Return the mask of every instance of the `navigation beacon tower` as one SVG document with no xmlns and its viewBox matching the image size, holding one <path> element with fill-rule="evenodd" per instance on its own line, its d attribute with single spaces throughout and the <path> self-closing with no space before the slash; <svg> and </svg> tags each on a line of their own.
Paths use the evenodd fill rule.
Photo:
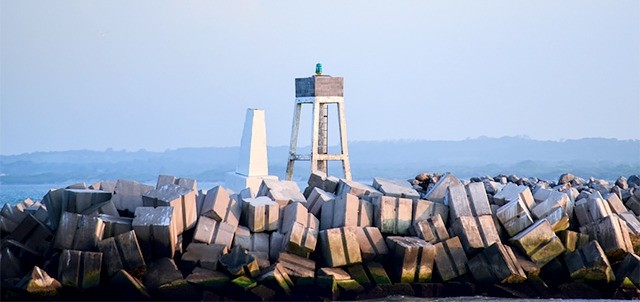
<svg viewBox="0 0 640 302">
<path fill-rule="evenodd" d="M 343 77 L 332 77 L 328 75 L 322 75 L 322 66 L 319 62 L 316 66 L 316 73 L 313 77 L 295 79 L 296 96 L 294 107 L 294 112 L 286 179 L 291 181 L 295 161 L 311 161 L 311 170 L 327 173 L 327 160 L 341 161 L 345 179 L 351 180 L 351 173 L 347 143 L 346 121 L 344 108 L 343 85 L 344 81 Z M 312 131 L 311 154 L 297 154 L 297 145 L 301 111 L 303 104 L 312 104 Z M 328 154 L 328 107 L 331 103 L 337 105 L 340 142 L 341 152 L 336 154 Z"/>
</svg>

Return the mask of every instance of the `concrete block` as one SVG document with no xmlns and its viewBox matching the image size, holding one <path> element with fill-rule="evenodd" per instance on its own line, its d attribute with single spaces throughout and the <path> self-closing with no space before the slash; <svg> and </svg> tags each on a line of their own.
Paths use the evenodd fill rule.
<svg viewBox="0 0 640 302">
<path fill-rule="evenodd" d="M 330 267 L 336 267 L 353 264 L 361 263 L 362 259 L 360 249 L 355 232 L 350 228 L 334 228 L 320 231 L 319 236 L 319 242 L 326 265 Z"/>
<path fill-rule="evenodd" d="M 449 214 L 449 207 L 441 203 L 432 202 L 428 200 L 420 199 L 422 200 L 413 200 L 413 211 L 412 224 L 415 224 L 419 222 L 427 219 L 431 217 L 434 217 L 439 214 L 446 225 L 448 220 Z"/>
<path fill-rule="evenodd" d="M 557 235 L 560 239 L 562 243 L 565 247 L 565 253 L 570 253 L 585 246 L 585 245 L 589 243 L 589 236 L 586 234 L 580 233 L 573 231 L 568 230 L 564 230 L 557 233 Z"/>
<path fill-rule="evenodd" d="M 242 212 L 242 203 L 230 196 L 229 191 L 220 185 L 208 190 L 203 204 L 202 215 L 213 219 L 217 221 L 226 223 L 233 226 L 238 226 Z"/>
<path fill-rule="evenodd" d="M 229 282 L 230 278 L 225 274 L 221 272 L 205 268 L 197 267 L 186 277 L 186 281 L 192 284 L 198 285 L 204 288 L 209 289 L 215 291 L 222 291 Z"/>
<path fill-rule="evenodd" d="M 274 231 L 278 229 L 280 210 L 280 206 L 275 202 L 265 197 L 258 197 L 254 199 L 245 199 L 244 202 L 247 203 L 247 227 L 253 232 Z"/>
<path fill-rule="evenodd" d="M 239 246 L 249 251 L 254 251 L 263 252 L 268 254 L 270 250 L 269 245 L 270 238 L 269 234 L 265 233 L 251 233 L 248 228 L 242 226 L 238 226 L 235 233 L 233 241 L 233 246 Z"/>
<path fill-rule="evenodd" d="M 288 231 L 291 230 L 294 223 L 300 223 L 303 227 L 307 226 L 308 215 L 308 211 L 306 207 L 302 203 L 298 202 L 293 202 L 283 208 L 281 224 L 279 226 L 278 230 L 280 233 L 287 234 Z"/>
<path fill-rule="evenodd" d="M 508 183 L 504 188 L 493 196 L 494 203 L 501 206 L 518 199 L 522 201 L 525 206 L 530 210 L 535 204 L 533 196 L 529 187 L 522 185 L 517 185 L 513 183 Z"/>
<path fill-rule="evenodd" d="M 197 243 L 195 242 L 188 245 L 185 253 L 181 257 L 181 261 L 185 263 L 189 263 L 192 267 L 198 266 L 207 269 L 212 270 L 216 270 L 220 259 L 223 255 L 228 253 L 228 249 L 226 245 L 218 244 L 213 244 Z"/>
<path fill-rule="evenodd" d="M 155 259 L 163 257 L 167 257 L 172 258 L 176 249 L 177 237 L 177 233 L 175 229 L 175 224 L 171 222 L 174 218 L 173 213 L 174 207 L 163 207 L 154 208 L 150 207 L 138 207 L 135 212 L 135 217 L 132 223 L 133 230 L 135 231 L 141 249 L 146 258 L 151 259 Z"/>
<path fill-rule="evenodd" d="M 627 208 L 634 212 L 634 214 L 639 215 L 640 217 L 640 198 L 635 196 L 636 195 L 632 195 L 626 200 L 625 204 Z M 636 189 L 635 192 L 639 192 L 640 190 L 640 189 Z"/>
<path fill-rule="evenodd" d="M 442 281 L 447 281 L 463 275 L 467 273 L 467 269 L 466 265 L 468 260 L 463 248 L 461 241 L 458 237 L 454 237 L 435 244 L 436 253 L 435 262 L 435 268 Z"/>
<path fill-rule="evenodd" d="M 196 194 L 196 201 L 197 215 L 198 217 L 202 215 L 202 210 L 206 196 L 206 191 L 202 190 L 198 190 Z"/>
<path fill-rule="evenodd" d="M 451 220 L 454 221 L 462 216 L 474 216 L 473 212 L 472 212 L 470 203 L 467 197 L 467 193 L 465 189 L 465 186 L 461 183 L 462 184 L 450 185 L 445 196 L 444 203 L 449 206 Z"/>
<path fill-rule="evenodd" d="M 379 228 L 382 233 L 402 235 L 409 234 L 409 230 L 411 226 L 412 218 L 412 211 L 413 201 L 410 199 L 385 196 L 378 196 L 373 198 L 372 202 L 374 207 L 374 225 Z"/>
<path fill-rule="evenodd" d="M 295 182 L 291 181 L 272 179 L 263 179 L 262 183 L 258 191 L 257 196 L 266 196 L 277 202 L 282 208 L 290 203 L 297 201 L 302 203 L 306 203 L 306 199 Z"/>
<path fill-rule="evenodd" d="M 54 240 L 52 231 L 43 223 L 35 218 L 32 214 L 28 214 L 10 235 L 4 238 L 4 240 L 18 243 L 24 246 L 24 248 L 28 249 L 39 255 L 45 254 L 50 248 Z"/>
<path fill-rule="evenodd" d="M 590 241 L 587 245 L 573 252 L 569 253 L 564 256 L 564 259 L 570 274 L 574 280 L 597 281 L 612 282 L 615 278 L 614 273 L 604 252 L 597 241 Z"/>
<path fill-rule="evenodd" d="M 318 239 L 318 230 L 306 227 L 302 223 L 294 222 L 286 233 L 284 241 L 284 251 L 301 256 L 306 257 L 315 250 Z"/>
<path fill-rule="evenodd" d="M 257 276 L 257 281 L 266 286 L 273 289 L 280 294 L 287 297 L 291 296 L 294 287 L 294 283 L 286 271 L 285 267 L 281 263 L 277 263 L 272 265 L 267 269 L 258 277 Z"/>
<path fill-rule="evenodd" d="M 159 258 L 159 259 L 149 264 L 148 268 L 143 277 L 142 280 L 145 286 L 150 289 L 154 290 L 159 288 L 164 285 L 173 283 L 177 281 L 183 280 L 182 274 L 179 270 L 173 259 L 167 258 Z"/>
<path fill-rule="evenodd" d="M 600 245 L 609 259 L 609 260 L 614 261 L 621 260 L 628 253 L 633 253 L 633 248 L 626 223 L 615 215 L 611 215 L 600 219 L 594 223 L 580 228 L 580 232 L 583 233 L 588 234 L 590 240 L 596 240 Z"/>
<path fill-rule="evenodd" d="M 81 212 L 82 215 L 95 216 L 97 216 L 101 214 L 108 215 L 116 217 L 120 216 L 115 206 L 111 200 L 105 202 L 96 204 L 88 208 Z"/>
<path fill-rule="evenodd" d="M 478 250 L 488 247 L 496 242 L 500 242 L 500 239 L 491 216 L 489 214 L 476 217 L 468 216 L 462 216 L 453 222 L 451 226 L 454 234 L 459 237 L 465 250 L 468 254 L 473 254 Z"/>
<path fill-rule="evenodd" d="M 315 261 L 306 258 L 291 254 L 283 252 L 278 257 L 278 261 L 282 266 L 287 274 L 293 279 L 302 279 L 313 280 L 315 277 L 315 273 L 316 265 Z"/>
<path fill-rule="evenodd" d="M 116 208 L 121 211 L 129 211 L 130 213 L 134 213 L 136 208 L 143 206 L 142 195 L 154 189 L 154 187 L 129 180 L 117 180 L 114 190 L 114 194 L 111 200 L 114 204 Z"/>
<path fill-rule="evenodd" d="M 612 214 L 611 210 L 608 203 L 604 199 L 600 198 L 600 194 L 593 194 L 588 198 L 584 198 L 576 202 L 575 207 L 575 214 L 579 222 L 580 226 L 585 226 L 593 223 L 597 221 L 601 218 L 607 217 Z"/>
<path fill-rule="evenodd" d="M 307 199 L 306 206 L 309 212 L 317 217 L 318 217 L 322 206 L 324 203 L 331 202 L 335 200 L 335 195 L 331 193 L 325 191 L 319 188 L 314 188 Z"/>
<path fill-rule="evenodd" d="M 327 202 L 322 205 L 320 228 L 322 230 L 332 228 L 354 226 L 371 226 L 373 215 L 373 207 L 370 202 L 359 198 L 351 194 L 339 195 L 333 202 Z"/>
<path fill-rule="evenodd" d="M 552 191 L 546 199 L 541 202 L 534 205 L 531 210 L 531 213 L 536 220 L 545 219 L 550 223 L 555 231 L 559 231 L 567 229 L 569 226 L 569 216 L 565 210 L 569 201 L 569 199 L 566 194 L 555 191 Z"/>
<path fill-rule="evenodd" d="M 337 188 L 336 196 L 343 196 L 347 194 L 351 194 L 356 196 L 360 198 L 367 196 L 382 196 L 382 193 L 377 190 L 371 186 L 360 183 L 353 181 L 344 179 L 340 179 Z"/>
<path fill-rule="evenodd" d="M 104 267 L 109 276 L 113 276 L 119 271 L 123 269 L 134 275 L 141 275 L 146 268 L 146 265 L 134 231 L 130 231 L 120 235 L 102 240 L 98 244 L 99 251 L 104 255 Z"/>
<path fill-rule="evenodd" d="M 98 242 L 102 239 L 105 226 L 101 218 L 65 212 L 64 212 L 60 220 L 55 239 L 54 247 L 58 249 L 78 250 L 89 251 L 97 251 L 98 247 Z"/>
<path fill-rule="evenodd" d="M 392 274 L 396 281 L 404 283 L 427 282 L 431 280 L 436 253 L 436 248 L 431 244 L 423 240 L 416 237 L 410 237 L 390 236 L 386 238 L 391 256 L 389 260 L 391 265 Z"/>
<path fill-rule="evenodd" d="M 441 177 L 435 185 L 426 194 L 423 198 L 430 201 L 438 203 L 445 203 L 444 199 L 447 193 L 448 186 L 459 184 L 462 182 L 458 179 L 451 173 L 447 173 Z"/>
<path fill-rule="evenodd" d="M 47 272 L 37 266 L 34 266 L 31 272 L 24 277 L 17 285 L 17 287 L 24 291 L 30 297 L 35 297 L 41 299 L 47 297 L 57 297 L 59 294 L 59 290 L 62 286 L 60 282 L 47 274 Z"/>
<path fill-rule="evenodd" d="M 447 230 L 444 222 L 438 213 L 436 216 L 428 218 L 427 220 L 422 220 L 417 223 L 413 224 L 414 231 L 417 236 L 422 239 L 430 243 L 434 244 L 441 241 L 448 239 L 450 237 Z"/>
<path fill-rule="evenodd" d="M 610 209 L 611 209 L 612 213 L 619 214 L 625 213 L 629 211 L 624 205 L 622 201 L 618 196 L 617 194 L 613 193 L 609 193 L 604 196 L 605 199 L 609 205 Z"/>
<path fill-rule="evenodd" d="M 486 190 L 485 189 L 483 183 L 477 182 L 466 184 L 465 188 L 469 202 L 469 206 L 471 207 L 472 216 L 488 215 L 492 214 L 491 209 Z"/>
<path fill-rule="evenodd" d="M 631 235 L 640 235 L 640 220 L 639 222 L 638 217 L 633 214 L 633 212 L 629 211 L 618 214 L 618 217 L 623 220 L 626 224 L 628 228 Z"/>
<path fill-rule="evenodd" d="M 246 276 L 252 278 L 259 276 L 259 267 L 257 262 L 255 258 L 248 253 L 248 251 L 238 246 L 237 247 L 232 248 L 230 252 L 220 257 L 220 263 L 231 275 L 236 276 Z"/>
<path fill-rule="evenodd" d="M 193 238 L 194 242 L 200 242 L 210 244 L 217 244 L 224 245 L 228 248 L 231 248 L 236 228 L 233 226 L 224 222 L 219 222 L 211 218 L 202 215 L 198 221 Z"/>
<path fill-rule="evenodd" d="M 364 262 L 381 260 L 386 257 L 388 253 L 388 249 L 385 242 L 383 237 L 378 228 L 374 227 L 349 227 L 355 234 L 361 253 L 362 261 Z"/>
<path fill-rule="evenodd" d="M 373 183 L 373 187 L 380 192 L 386 196 L 389 196 L 401 198 L 418 199 L 420 198 L 420 194 L 413 188 L 409 182 L 405 181 L 397 181 L 380 178 L 374 178 Z"/>
<path fill-rule="evenodd" d="M 636 287 L 640 288 L 640 257 L 632 253 L 628 253 L 617 268 L 615 277 L 618 282 L 622 282 L 627 277 Z"/>
<path fill-rule="evenodd" d="M 52 229 L 57 229 L 58 224 L 63 210 L 62 208 L 63 204 L 63 197 L 64 189 L 52 189 L 47 192 L 43 198 L 42 202 L 46 207 L 49 213 L 49 219 L 48 223 Z"/>
<path fill-rule="evenodd" d="M 185 188 L 175 184 L 167 184 L 148 192 L 143 195 L 143 205 L 146 207 L 174 207 L 172 223 L 175 223 L 175 228 L 178 235 L 182 234 L 184 231 L 195 227 L 197 220 L 197 208 L 195 198 L 196 190 Z"/>
<path fill-rule="evenodd" d="M 523 231 L 512 238 L 510 242 L 519 248 L 529 256 L 533 262 L 540 266 L 543 266 L 561 254 L 564 253 L 565 249 L 561 241 L 555 234 L 551 226 L 548 221 L 543 219 L 538 221 Z"/>
<path fill-rule="evenodd" d="M 468 269 L 471 273 L 476 281 L 481 284 L 510 283 L 521 283 L 527 279 L 524 271 L 518 262 L 513 252 L 509 246 L 496 242 L 471 259 L 468 264 Z"/>
<path fill-rule="evenodd" d="M 507 203 L 503 205 L 496 211 L 496 215 L 504 228 L 511 237 L 517 234 L 528 227 L 533 224 L 533 220 L 529 211 L 523 200 L 518 198 Z"/>
<path fill-rule="evenodd" d="M 89 289 L 98 287 L 100 283 L 100 279 L 102 263 L 102 253 L 91 252 L 72 250 L 63 250 L 60 256 L 59 263 L 59 279 L 62 285 L 72 287 L 84 289 Z"/>
<path fill-rule="evenodd" d="M 278 232 L 272 232 L 270 236 L 269 247 L 269 257 L 271 261 L 277 261 L 279 256 L 282 251 L 283 253 L 284 245 L 284 235 Z"/>
<path fill-rule="evenodd" d="M 74 213 L 81 213 L 88 208 L 96 204 L 108 201 L 112 198 L 112 193 L 104 191 L 97 190 L 79 189 L 65 189 L 63 193 L 62 207 L 63 211 Z"/>
<path fill-rule="evenodd" d="M 124 217 L 119 217 L 102 214 L 99 214 L 97 217 L 103 221 L 104 225 L 104 230 L 102 240 L 107 238 L 116 236 L 133 230 L 132 223 L 134 218 Z"/>
</svg>

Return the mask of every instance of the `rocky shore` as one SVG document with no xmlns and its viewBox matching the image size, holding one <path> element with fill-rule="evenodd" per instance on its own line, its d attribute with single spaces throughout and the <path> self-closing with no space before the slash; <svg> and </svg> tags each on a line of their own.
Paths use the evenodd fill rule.
<svg viewBox="0 0 640 302">
<path fill-rule="evenodd" d="M 160 175 L 155 187 L 128 180 L 104 181 L 87 186 L 83 183 L 49 191 L 39 202 L 28 199 L 14 206 L 5 204 L 0 213 L 2 300 L 353 300 L 382 298 L 392 295 L 423 297 L 484 296 L 522 298 L 578 298 L 639 299 L 640 291 L 640 176 L 619 177 L 614 183 L 562 174 L 556 182 L 506 175 L 475 177 L 466 182 L 450 174 L 421 173 L 407 182 L 375 178 L 370 185 L 313 172 L 304 191 L 295 182 L 265 179 L 256 193 L 248 189 L 235 193 L 220 185 L 207 191 L 198 190 L 196 180 Z"/>
</svg>

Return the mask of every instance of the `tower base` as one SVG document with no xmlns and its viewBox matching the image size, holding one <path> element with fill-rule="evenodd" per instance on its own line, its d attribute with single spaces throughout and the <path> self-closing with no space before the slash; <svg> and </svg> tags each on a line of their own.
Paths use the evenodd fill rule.
<svg viewBox="0 0 640 302">
<path fill-rule="evenodd" d="M 278 180 L 277 176 L 270 175 L 260 176 L 248 176 L 244 175 L 234 172 L 228 172 L 225 177 L 225 188 L 231 189 L 236 193 L 238 193 L 246 188 L 250 188 L 251 192 L 255 195 L 258 191 L 263 179 L 271 179 Z"/>
</svg>

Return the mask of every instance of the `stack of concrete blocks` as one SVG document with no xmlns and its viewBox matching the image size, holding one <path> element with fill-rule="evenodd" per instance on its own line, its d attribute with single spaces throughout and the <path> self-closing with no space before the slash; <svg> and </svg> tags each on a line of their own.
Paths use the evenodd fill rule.
<svg viewBox="0 0 640 302">
<path fill-rule="evenodd" d="M 611 210 L 615 214 L 626 223 L 630 233 L 630 237 L 635 251 L 640 251 L 640 221 L 636 215 L 625 207 L 622 201 L 616 193 L 610 193 L 604 196 L 609 205 Z"/>
<path fill-rule="evenodd" d="M 333 202 L 335 200 L 336 196 L 332 193 L 327 192 L 319 188 L 315 187 L 311 191 L 307 198 L 307 201 L 305 205 L 310 213 L 318 217 L 322 208 L 322 205 L 329 202 Z"/>
<path fill-rule="evenodd" d="M 308 198 L 309 198 L 312 191 L 316 188 L 328 193 L 335 194 L 339 183 L 340 179 L 334 176 L 327 176 L 323 171 L 313 170 L 310 176 L 307 183 L 308 185 L 305 189 L 303 195 Z"/>
<path fill-rule="evenodd" d="M 446 225 L 449 219 L 449 207 L 442 203 L 434 202 L 424 199 L 413 199 L 412 220 L 412 224 L 415 224 L 432 217 L 438 216 L 438 214 Z"/>
<path fill-rule="evenodd" d="M 497 242 L 482 251 L 476 256 L 469 260 L 468 268 L 476 281 L 482 284 L 507 283 L 520 283 L 527 279 L 526 275 L 510 247 L 499 242 Z"/>
<path fill-rule="evenodd" d="M 599 192 L 596 192 L 591 194 L 586 198 L 581 199 L 576 202 L 575 209 L 575 214 L 578 220 L 580 226 L 586 226 L 594 223 L 600 219 L 608 216 L 612 215 L 612 212 L 607 201 L 604 200 Z"/>
<path fill-rule="evenodd" d="M 25 217 L 15 229 L 15 230 L 3 239 L 3 247 L 9 247 L 16 248 L 14 251 L 24 264 L 34 264 L 43 258 L 42 257 L 48 253 L 53 242 L 54 238 L 52 231 L 42 222 L 35 218 L 33 215 L 30 214 Z"/>
<path fill-rule="evenodd" d="M 181 235 L 185 231 L 195 227 L 197 220 L 197 212 L 195 196 L 197 189 L 195 180 L 180 178 L 177 179 L 172 176 L 160 175 L 157 186 L 154 190 L 147 192 L 143 195 L 143 205 L 146 207 L 174 207 L 172 221 L 174 222 L 177 235 Z"/>
<path fill-rule="evenodd" d="M 270 235 L 267 233 L 253 233 L 246 227 L 242 226 L 238 226 L 235 232 L 233 243 L 233 247 L 238 246 L 248 251 L 258 262 L 260 269 L 269 267 L 270 263 L 269 259 L 270 245 Z"/>
<path fill-rule="evenodd" d="M 561 241 L 554 232 L 550 224 L 547 220 L 543 219 L 538 221 L 526 229 L 515 236 L 509 241 L 526 253 L 535 264 L 541 267 L 566 251 Z"/>
<path fill-rule="evenodd" d="M 439 276 L 442 281 L 447 281 L 463 275 L 467 273 L 467 264 L 468 260 L 459 237 L 453 237 L 434 244 L 436 250 L 435 265 L 436 270 Z"/>
<path fill-rule="evenodd" d="M 396 282 L 409 283 L 422 283 L 430 281 L 432 277 L 433 268 L 436 256 L 436 247 L 433 245 L 421 239 L 414 237 L 388 236 L 386 240 L 390 253 L 390 257 L 389 261 L 393 277 Z"/>
<path fill-rule="evenodd" d="M 264 179 L 261 184 L 257 193 L 256 196 L 265 196 L 278 203 L 281 208 L 293 202 L 297 202 L 306 203 L 306 198 L 300 191 L 299 187 L 296 183 L 292 181 L 288 181 L 284 180 L 282 181 L 270 179 Z"/>
<path fill-rule="evenodd" d="M 94 205 L 111 200 L 112 196 L 112 193 L 107 191 L 93 190 L 89 190 L 79 186 L 78 189 L 64 189 L 50 190 L 43 198 L 43 203 L 46 207 L 49 214 L 49 223 L 52 229 L 57 229 L 61 216 L 63 212 L 80 213 L 84 210 Z"/>
<path fill-rule="evenodd" d="M 0 212 L 0 232 L 3 234 L 8 234 L 12 233 L 23 220 L 29 215 L 33 215 L 34 218 L 43 223 L 48 223 L 48 212 L 45 206 L 39 202 L 34 202 L 28 198 L 17 204 L 12 206 L 7 203 L 5 203 Z"/>
<path fill-rule="evenodd" d="M 377 261 L 383 261 L 386 257 L 388 253 L 388 248 L 382 235 L 379 229 L 375 227 L 350 227 L 355 234 L 361 253 L 361 257 L 363 262 Z"/>
<path fill-rule="evenodd" d="M 64 212 L 60 220 L 56 235 L 54 246 L 57 249 L 92 251 L 98 251 L 98 244 L 103 238 L 103 236 L 105 225 L 101 218 L 66 212 Z"/>
<path fill-rule="evenodd" d="M 149 185 L 142 184 L 135 181 L 127 180 L 117 180 L 116 185 L 115 183 L 114 193 L 111 200 L 115 206 L 119 211 L 127 211 L 134 214 L 136 208 L 143 206 L 143 202 L 142 195 L 154 189 L 154 187 Z"/>
<path fill-rule="evenodd" d="M 88 289 L 97 288 L 100 284 L 100 280 L 103 254 L 98 252 L 94 252 L 64 249 L 62 252 L 59 259 L 58 277 L 62 285 L 82 289 Z"/>
<path fill-rule="evenodd" d="M 98 245 L 99 251 L 103 254 L 104 266 L 109 276 L 113 276 L 119 271 L 123 269 L 133 275 L 140 276 L 146 270 L 146 265 L 136 236 L 134 231 L 129 231 L 129 232 L 118 235 L 114 237 L 107 238 L 99 242 Z"/>
<path fill-rule="evenodd" d="M 148 259 L 158 259 L 164 257 L 172 258 L 176 250 L 177 238 L 176 224 L 172 220 L 177 219 L 174 215 L 174 207 L 161 206 L 156 208 L 150 207 L 140 207 L 136 208 L 132 225 L 144 256 Z"/>
<path fill-rule="evenodd" d="M 398 235 L 408 235 L 411 227 L 413 202 L 412 199 L 388 196 L 372 196 L 374 225 L 379 228 L 382 233 Z"/>
<path fill-rule="evenodd" d="M 217 269 L 220 257 L 228 253 L 228 249 L 226 245 L 212 243 L 212 244 L 193 242 L 187 246 L 185 253 L 181 257 L 181 261 L 188 264 L 192 267 L 198 266 L 206 269 L 213 270 Z"/>
<path fill-rule="evenodd" d="M 533 224 L 533 219 L 524 200 L 517 198 L 510 201 L 498 208 L 495 214 L 503 227 L 509 236 L 514 236 Z"/>
<path fill-rule="evenodd" d="M 551 224 L 555 232 L 566 230 L 570 225 L 569 216 L 565 210 L 567 208 L 567 204 L 570 203 L 569 198 L 566 194 L 556 191 L 551 191 L 548 197 L 541 201 L 536 203 L 531 210 L 531 213 L 536 220 L 545 219 Z M 543 189 L 537 191 L 542 191 Z"/>
<path fill-rule="evenodd" d="M 493 196 L 493 200 L 496 205 L 502 206 L 507 204 L 513 201 L 518 200 L 522 201 L 528 210 L 529 210 L 535 205 L 535 201 L 532 194 L 531 190 L 527 186 L 521 185 L 517 185 L 513 183 L 509 183 Z"/>
<path fill-rule="evenodd" d="M 320 222 L 313 214 L 309 213 L 303 204 L 299 202 L 293 202 L 282 209 L 283 218 L 279 228 L 279 232 L 284 235 L 283 250 L 284 251 L 306 257 L 315 250 L 317 242 L 318 232 L 320 228 Z"/>
<path fill-rule="evenodd" d="M 588 235 L 590 240 L 596 240 L 604 251 L 609 260 L 615 261 L 620 260 L 628 253 L 633 253 L 633 246 L 629 234 L 629 230 L 625 222 L 615 215 L 610 215 L 600 219 L 594 223 L 580 227 L 580 232 Z"/>
<path fill-rule="evenodd" d="M 326 202 L 321 206 L 320 229 L 323 230 L 334 228 L 356 226 L 371 226 L 373 222 L 374 210 L 372 204 L 368 201 L 355 195 L 346 192 L 345 194 L 337 196 L 335 200 Z"/>
<path fill-rule="evenodd" d="M 346 227 L 340 228 L 332 228 L 320 231 L 319 234 L 319 243 L 325 264 L 329 267 L 337 267 L 360 263 L 362 262 L 362 257 L 356 234 L 352 228 Z"/>
<path fill-rule="evenodd" d="M 610 282 L 616 280 L 610 264 L 604 252 L 597 241 L 590 241 L 587 245 L 565 255 L 564 258 L 565 262 L 571 277 L 575 280 L 598 281 Z"/>
<path fill-rule="evenodd" d="M 356 196 L 360 198 L 369 197 L 382 196 L 383 194 L 371 186 L 354 181 L 344 179 L 340 179 L 336 191 L 336 196 L 344 196 L 347 194 L 351 194 Z"/>
<path fill-rule="evenodd" d="M 451 228 L 454 234 L 459 236 L 466 253 L 471 255 L 481 249 L 488 247 L 496 242 L 500 242 L 500 238 L 495 227 L 490 206 L 488 200 L 483 184 L 477 182 L 466 185 L 460 184 L 449 186 L 445 200 L 448 205 L 450 210 Z"/>
<path fill-rule="evenodd" d="M 533 195 L 535 203 L 538 204 L 542 203 L 550 198 L 557 201 L 561 206 L 564 210 L 568 217 L 573 217 L 575 205 L 575 198 L 578 194 L 578 191 L 574 188 L 567 188 L 561 191 L 542 187 L 539 185 L 533 189 Z"/>
<path fill-rule="evenodd" d="M 447 205 L 445 202 L 445 199 L 449 186 L 454 185 L 461 184 L 460 180 L 450 173 L 446 173 L 446 174 L 442 176 L 434 186 L 427 192 L 423 198 L 433 202 L 440 203 Z"/>
<path fill-rule="evenodd" d="M 396 181 L 380 178 L 374 178 L 373 183 L 373 187 L 379 191 L 386 196 L 390 196 L 402 198 L 407 198 L 411 199 L 416 200 L 420 199 L 420 195 L 408 182 L 404 181 Z"/>
<path fill-rule="evenodd" d="M 444 240 L 446 240 L 450 237 L 445 224 L 443 220 L 439 214 L 430 218 L 418 222 L 413 224 L 413 233 L 422 239 L 430 243 L 435 244 Z"/>
<path fill-rule="evenodd" d="M 266 134 L 265 111 L 260 109 L 248 108 L 246 112 L 245 121 L 241 140 L 238 160 L 235 172 L 227 173 L 225 180 L 225 185 L 236 193 L 246 188 L 249 188 L 256 193 L 264 179 L 277 180 L 276 176 L 269 175 L 268 168 L 268 160 Z"/>
</svg>

